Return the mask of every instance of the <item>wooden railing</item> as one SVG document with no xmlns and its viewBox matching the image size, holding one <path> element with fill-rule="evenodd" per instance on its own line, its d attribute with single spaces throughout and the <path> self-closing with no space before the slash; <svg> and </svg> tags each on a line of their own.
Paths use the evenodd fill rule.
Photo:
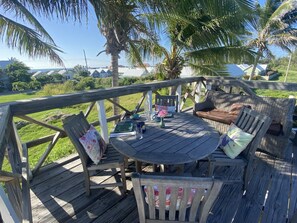
<svg viewBox="0 0 297 223">
<path fill-rule="evenodd" d="M 0 105 L 0 182 L 4 183 L 9 200 L 13 207 L 14 218 L 25 221 L 32 222 L 30 199 L 29 189 L 30 189 L 29 179 L 37 175 L 44 162 L 58 141 L 62 138 L 67 137 L 63 129 L 59 127 L 29 117 L 28 114 L 85 103 L 90 103 L 85 113 L 87 117 L 96 105 L 98 112 L 98 120 L 91 124 L 97 126 L 100 122 L 102 137 L 108 141 L 108 137 L 107 122 L 118 120 L 127 114 L 132 114 L 141 111 L 145 100 L 148 107 L 148 112 L 152 112 L 152 97 L 153 93 L 162 88 L 176 86 L 178 98 L 180 103 L 179 110 L 184 110 L 184 106 L 186 99 L 190 99 L 194 103 L 200 100 L 203 89 L 211 89 L 219 86 L 231 92 L 234 87 L 243 89 L 247 94 L 257 97 L 253 90 L 255 88 L 297 91 L 297 84 L 285 84 L 276 82 L 243 81 L 230 78 L 214 78 L 192 77 L 190 78 L 180 79 L 127 86 L 114 88 L 96 90 L 55 96 L 8 103 Z M 26 142 L 21 142 L 15 126 L 13 122 L 13 117 L 18 117 L 31 123 L 33 123 L 55 131 L 56 133 Z M 123 114 L 110 117 L 107 118 L 105 114 L 104 99 L 113 102 L 112 98 L 133 94 L 142 93 L 138 103 L 133 110 L 127 109 L 125 105 L 115 103 L 123 112 Z M 48 142 L 47 148 L 40 158 L 35 167 L 30 170 L 28 163 L 28 148 Z M 4 158 L 6 154 L 13 170 L 9 172 L 2 171 L 2 166 Z M 0 203 L 0 208 L 8 212 L 12 212 L 7 201 Z M 9 216 L 4 216 L 5 211 L 1 213 L 3 218 L 9 218 Z M 186 89 L 182 90 L 182 85 L 187 85 Z"/>
</svg>

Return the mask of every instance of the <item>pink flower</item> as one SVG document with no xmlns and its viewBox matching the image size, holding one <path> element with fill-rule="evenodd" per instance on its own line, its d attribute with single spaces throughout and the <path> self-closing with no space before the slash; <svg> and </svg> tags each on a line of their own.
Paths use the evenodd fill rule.
<svg viewBox="0 0 297 223">
<path fill-rule="evenodd" d="M 167 110 L 160 110 L 158 113 L 158 117 L 164 117 L 168 114 Z"/>
</svg>

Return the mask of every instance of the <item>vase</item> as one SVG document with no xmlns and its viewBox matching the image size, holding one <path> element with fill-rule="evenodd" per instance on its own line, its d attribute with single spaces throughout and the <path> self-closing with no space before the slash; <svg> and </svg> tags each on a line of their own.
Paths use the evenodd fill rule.
<svg viewBox="0 0 297 223">
<path fill-rule="evenodd" d="M 165 128 L 165 124 L 164 119 L 162 116 L 160 122 L 160 127 L 163 128 Z"/>
</svg>

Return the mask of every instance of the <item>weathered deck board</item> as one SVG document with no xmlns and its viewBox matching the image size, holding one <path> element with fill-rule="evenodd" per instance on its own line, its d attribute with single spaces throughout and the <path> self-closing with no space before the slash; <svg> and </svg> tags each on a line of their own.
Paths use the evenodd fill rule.
<svg viewBox="0 0 297 223">
<path fill-rule="evenodd" d="M 121 196 L 119 188 L 113 188 L 93 190 L 90 197 L 85 197 L 84 180 L 81 166 L 78 159 L 76 159 L 72 156 L 71 161 L 65 164 L 58 162 L 46 171 L 42 171 L 32 182 L 32 198 L 33 218 L 34 222 L 81 222 L 85 223 L 92 222 L 116 222 L 134 223 L 138 222 L 138 213 L 130 179 L 128 178 L 127 184 L 129 193 L 125 196 Z M 207 222 L 256 222 L 285 223 L 287 220 L 287 212 L 290 219 L 297 209 L 297 171 L 296 154 L 293 158 L 286 161 L 277 160 L 263 153 L 257 153 L 257 158 L 253 166 L 253 172 L 251 181 L 248 187 L 246 194 L 242 197 L 242 185 L 239 183 L 230 184 L 227 180 L 241 179 L 242 170 L 235 168 L 230 168 L 218 167 L 215 171 L 215 176 L 224 176 L 226 182 L 212 211 Z M 192 171 L 193 176 L 205 176 L 207 173 L 207 163 L 202 162 L 197 170 L 194 166 L 187 165 L 184 170 Z M 108 181 L 113 182 L 115 178 L 108 176 L 100 176 L 97 181 Z M 295 155 L 297 150 L 296 145 L 293 148 Z M 289 210 L 287 208 L 289 201 Z"/>
<path fill-rule="evenodd" d="M 295 146 L 292 148 L 293 150 L 292 166 L 291 179 L 290 197 L 289 210 L 288 215 L 289 219 L 293 219 L 292 218 L 295 213 L 295 220 L 297 223 L 297 195 L 296 191 L 297 185 L 297 146 Z"/>
<path fill-rule="evenodd" d="M 268 190 L 269 195 L 266 202 L 262 218 L 262 223 L 277 222 L 285 222 L 287 217 L 287 212 L 288 202 L 290 190 L 290 180 L 291 168 L 291 164 L 289 165 L 285 162 L 281 162 L 277 160 L 274 166 L 274 170 L 270 186 Z"/>
</svg>

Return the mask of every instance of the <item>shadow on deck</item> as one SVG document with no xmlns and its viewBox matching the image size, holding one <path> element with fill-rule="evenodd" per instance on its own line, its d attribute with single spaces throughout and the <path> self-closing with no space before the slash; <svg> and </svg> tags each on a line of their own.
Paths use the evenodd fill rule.
<svg viewBox="0 0 297 223">
<path fill-rule="evenodd" d="M 92 222 L 98 222 L 102 223 L 109 222 L 128 222 L 126 223 L 138 222 L 138 216 L 136 204 L 133 194 L 130 178 L 128 178 L 127 185 L 129 192 L 127 196 L 121 196 L 120 192 L 118 188 L 92 190 L 91 197 L 85 197 L 84 180 L 80 163 L 78 156 L 73 155 L 48 166 L 31 182 L 31 194 L 33 222 L 81 222 L 85 223 Z M 225 184 L 208 218 L 208 222 L 251 222 L 284 223 L 289 221 L 297 209 L 297 164 L 296 159 L 297 147 L 290 144 L 288 150 L 288 155 L 286 160 L 279 160 L 262 153 L 257 153 L 257 158 L 254 166 L 253 175 L 246 194 L 243 197 L 241 184 Z M 218 176 L 227 176 L 231 179 L 240 177 L 240 170 L 232 168 L 217 168 L 215 174 Z M 186 170 L 196 176 L 201 176 L 206 174 L 206 164 L 201 164 L 197 170 L 194 165 L 187 165 Z M 101 176 L 96 179 L 100 182 L 105 181 L 114 181 L 113 177 L 105 176 Z"/>
</svg>

